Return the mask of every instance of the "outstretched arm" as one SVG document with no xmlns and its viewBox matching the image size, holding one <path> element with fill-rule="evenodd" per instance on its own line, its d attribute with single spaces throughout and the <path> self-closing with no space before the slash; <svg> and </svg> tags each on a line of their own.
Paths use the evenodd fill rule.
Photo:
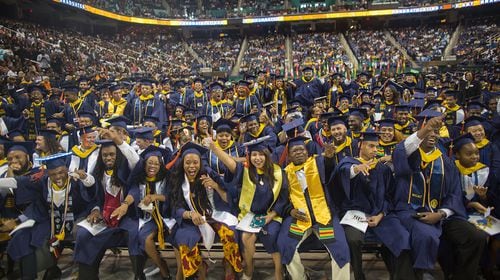
<svg viewBox="0 0 500 280">
<path fill-rule="evenodd" d="M 237 162 L 228 154 L 215 145 L 213 141 L 210 137 L 203 139 L 203 145 L 208 148 L 215 154 L 217 158 L 223 162 L 223 163 L 232 174 L 234 174 L 236 170 L 237 164 Z"/>
</svg>

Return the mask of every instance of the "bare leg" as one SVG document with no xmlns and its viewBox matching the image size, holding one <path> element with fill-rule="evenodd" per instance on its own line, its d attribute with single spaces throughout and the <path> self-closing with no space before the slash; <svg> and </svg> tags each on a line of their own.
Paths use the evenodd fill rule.
<svg viewBox="0 0 500 280">
<path fill-rule="evenodd" d="M 281 256 L 279 252 L 277 252 L 271 254 L 275 268 L 275 279 L 277 280 L 281 280 L 283 275 L 282 271 Z"/>
<path fill-rule="evenodd" d="M 250 278 L 253 274 L 253 258 L 255 251 L 255 243 L 257 238 L 256 234 L 244 232 L 242 235 L 242 239 L 244 248 L 244 254 L 243 254 L 245 265 L 244 274 Z"/>
<path fill-rule="evenodd" d="M 182 267 L 180 253 L 177 248 L 174 248 L 174 252 L 176 259 L 177 267 L 176 276 L 176 280 L 182 280 L 184 279 L 182 269 Z"/>
<path fill-rule="evenodd" d="M 168 277 L 169 273 L 168 267 L 166 263 L 161 257 L 156 247 L 155 240 L 154 241 L 156 233 L 152 233 L 146 238 L 145 243 L 145 250 L 147 254 L 151 259 L 153 262 L 160 270 L 162 277 Z"/>
</svg>

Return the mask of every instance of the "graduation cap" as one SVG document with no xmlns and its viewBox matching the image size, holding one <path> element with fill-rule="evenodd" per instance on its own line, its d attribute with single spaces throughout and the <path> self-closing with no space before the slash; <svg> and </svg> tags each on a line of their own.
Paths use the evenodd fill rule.
<svg viewBox="0 0 500 280">
<path fill-rule="evenodd" d="M 78 94 L 79 90 L 79 88 L 73 85 L 67 85 L 69 86 L 65 86 L 62 88 L 64 92 L 65 93 Z"/>
<path fill-rule="evenodd" d="M 363 120 L 367 118 L 368 117 L 367 110 L 363 108 L 350 108 L 349 111 L 350 115 L 358 116 Z"/>
<path fill-rule="evenodd" d="M 169 84 L 170 83 L 170 79 L 167 77 L 163 79 L 162 78 L 161 84 Z"/>
<path fill-rule="evenodd" d="M 275 80 L 284 80 L 285 77 L 282 75 L 276 75 L 275 78 Z"/>
<path fill-rule="evenodd" d="M 224 85 L 216 81 L 216 82 L 211 83 L 209 86 L 210 91 L 221 90 L 222 90 L 224 89 Z"/>
<path fill-rule="evenodd" d="M 79 129 L 80 135 L 91 133 L 95 132 L 95 130 L 93 126 L 85 126 L 87 127 L 83 127 Z"/>
<path fill-rule="evenodd" d="M 236 124 L 230 120 L 222 118 L 221 118 L 215 122 L 213 126 L 216 131 L 216 133 L 226 132 L 231 133 L 232 131 L 236 126 Z"/>
<path fill-rule="evenodd" d="M 387 84 L 387 86 L 391 86 L 397 91 L 400 93 L 404 90 L 404 87 L 397 83 L 391 80 L 389 80 Z"/>
<path fill-rule="evenodd" d="M 141 153 L 140 157 L 143 159 L 147 159 L 152 156 L 156 156 L 160 158 L 161 159 L 162 159 L 163 164 L 169 160 L 170 154 L 166 149 L 158 147 L 154 145 L 150 145 Z"/>
<path fill-rule="evenodd" d="M 339 115 L 335 112 L 324 112 L 326 113 L 322 113 L 319 115 L 319 119 L 322 120 L 328 120 L 330 118 Z"/>
<path fill-rule="evenodd" d="M 372 109 L 376 106 L 374 104 L 365 102 L 362 102 L 359 106 L 360 108 L 368 110 Z"/>
<path fill-rule="evenodd" d="M 370 91 L 366 90 L 362 90 L 361 93 L 361 98 L 363 96 L 367 96 L 371 97 L 372 95 Z"/>
<path fill-rule="evenodd" d="M 132 131 L 134 132 L 134 136 L 137 140 L 137 138 L 149 140 L 153 140 L 154 139 L 153 134 L 153 130 L 155 129 L 148 127 L 142 127 Z"/>
<path fill-rule="evenodd" d="M 14 129 L 8 132 L 7 135 L 10 139 L 11 139 L 15 138 L 13 137 L 24 136 L 24 131 L 20 130 L 22 129 L 16 128 L 18 129 Z"/>
<path fill-rule="evenodd" d="M 322 96 L 314 98 L 314 102 L 317 103 L 322 102 L 327 99 L 327 96 Z"/>
<path fill-rule="evenodd" d="M 3 145 L 8 142 L 11 142 L 11 140 L 4 136 L 1 136 L 0 134 L 0 145 Z"/>
<path fill-rule="evenodd" d="M 41 85 L 32 84 L 27 87 L 27 91 L 30 93 L 37 91 L 38 91 L 43 94 L 45 95 L 46 93 L 46 88 Z"/>
<path fill-rule="evenodd" d="M 240 86 L 249 87 L 249 86 L 251 83 L 245 80 L 242 80 L 238 81 L 238 86 Z"/>
<path fill-rule="evenodd" d="M 148 115 L 143 117 L 143 123 L 146 122 L 151 122 L 155 124 L 156 125 L 158 125 L 159 121 L 160 121 L 158 117 L 150 115 Z"/>
<path fill-rule="evenodd" d="M 115 84 L 105 83 L 101 83 L 97 85 L 96 88 L 97 91 L 102 91 L 110 88 L 111 87 L 117 85 Z"/>
<path fill-rule="evenodd" d="M 340 101 L 344 99 L 344 100 L 348 100 L 349 104 L 351 101 L 351 96 L 347 94 L 341 94 L 340 96 L 339 94 L 338 100 Z"/>
<path fill-rule="evenodd" d="M 410 102 L 408 104 L 409 107 L 412 108 L 423 108 L 425 104 L 425 100 L 423 99 L 412 99 L 414 100 L 410 100 Z"/>
<path fill-rule="evenodd" d="M 46 123 L 55 123 L 60 126 L 62 126 L 62 124 L 66 121 L 62 118 L 54 117 L 48 117 L 46 121 L 48 122 Z"/>
<path fill-rule="evenodd" d="M 53 130 L 49 130 L 43 129 L 38 131 L 38 135 L 42 136 L 46 138 L 51 138 L 56 139 L 56 137 L 60 134 L 57 131 Z"/>
<path fill-rule="evenodd" d="M 460 136 L 445 143 L 445 145 L 447 148 L 455 153 L 459 151 L 464 145 L 472 143 L 475 143 L 475 141 L 473 137 L 470 133 L 466 133 L 466 134 Z"/>
<path fill-rule="evenodd" d="M 294 120 L 282 125 L 282 127 L 283 131 L 287 132 L 292 130 L 298 128 L 304 124 L 304 122 L 302 118 L 298 118 L 300 119 L 294 119 Z"/>
<path fill-rule="evenodd" d="M 196 154 L 200 156 L 200 157 L 207 152 L 208 152 L 208 149 L 200 145 L 196 144 L 192 142 L 187 142 L 187 143 L 183 145 L 180 149 L 182 154 L 182 157 L 186 156 L 188 154 Z"/>
<path fill-rule="evenodd" d="M 241 122 L 247 122 L 254 121 L 258 119 L 256 114 L 251 113 L 246 115 L 241 118 L 240 119 Z"/>
<path fill-rule="evenodd" d="M 198 77 L 194 79 L 193 80 L 193 84 L 198 83 L 204 84 L 205 80 L 199 77 Z"/>
<path fill-rule="evenodd" d="M 141 85 L 150 86 L 151 86 L 155 83 L 157 82 L 151 79 L 141 79 L 140 82 Z"/>
<path fill-rule="evenodd" d="M 479 125 L 483 125 L 484 122 L 487 121 L 485 118 L 478 116 L 471 116 L 464 120 L 464 129 L 466 129 L 470 127 Z"/>
<path fill-rule="evenodd" d="M 488 109 L 484 104 L 478 101 L 471 101 L 467 103 L 466 108 L 468 110 L 479 110 Z"/>
<path fill-rule="evenodd" d="M 126 129 L 127 129 L 127 123 L 131 122 L 130 121 L 129 119 L 123 116 L 117 116 L 112 118 L 111 118 L 106 121 L 107 122 L 112 126 L 120 127 Z"/>
<path fill-rule="evenodd" d="M 248 142 L 242 144 L 242 147 L 247 147 L 249 153 L 253 151 L 262 151 L 269 148 L 268 145 L 267 141 L 272 137 L 268 135 L 266 135 L 266 136 L 258 138 Z"/>
<path fill-rule="evenodd" d="M 78 115 L 78 117 L 87 117 L 93 119 L 95 116 L 95 112 L 91 111 L 87 111 L 83 110 L 77 113 Z"/>
<path fill-rule="evenodd" d="M 419 124 L 418 126 L 419 128 L 424 125 L 426 121 L 431 119 L 435 117 L 439 117 L 443 115 L 441 112 L 431 109 L 426 109 L 416 116 L 416 119 L 419 120 Z"/>
<path fill-rule="evenodd" d="M 248 81 L 255 81 L 256 77 L 255 75 L 249 74 L 245 76 L 245 80 Z"/>
<path fill-rule="evenodd" d="M 239 113 L 236 113 L 229 119 L 234 122 L 238 122 L 239 123 L 241 119 L 244 115 Z"/>
<path fill-rule="evenodd" d="M 452 90 L 449 90 L 444 93 L 446 97 L 452 97 L 456 99 L 457 99 L 457 96 L 460 92 Z"/>
<path fill-rule="evenodd" d="M 72 151 L 67 153 L 59 153 L 37 159 L 38 162 L 45 165 L 48 170 L 50 170 L 63 166 L 67 166 L 69 160 L 68 156 L 72 155 Z"/>
<path fill-rule="evenodd" d="M 117 91 L 123 89 L 123 85 L 119 84 L 114 84 L 110 86 L 109 89 L 112 92 Z"/>
<path fill-rule="evenodd" d="M 427 102 L 423 108 L 424 110 L 427 109 L 434 109 L 439 108 L 442 104 L 443 101 L 442 100 L 434 99 L 427 101 Z"/>
<path fill-rule="evenodd" d="M 370 129 L 364 132 L 360 132 L 360 141 L 373 141 L 378 142 L 379 138 L 379 133 L 375 132 L 375 131 Z"/>
<path fill-rule="evenodd" d="M 415 92 L 413 96 L 414 99 L 425 99 L 426 95 L 424 92 Z"/>
<path fill-rule="evenodd" d="M 263 74 L 267 74 L 267 72 L 263 70 L 258 70 L 257 73 L 257 75 Z"/>
<path fill-rule="evenodd" d="M 308 66 L 306 66 L 302 68 L 302 72 L 310 71 L 314 71 L 312 67 Z"/>
<path fill-rule="evenodd" d="M 97 140 L 96 139 L 95 144 L 100 145 L 102 146 L 100 147 L 105 147 L 115 145 L 114 141 L 109 139 L 99 139 L 101 140 Z"/>
<path fill-rule="evenodd" d="M 195 115 L 197 114 L 197 110 L 195 108 L 187 107 L 186 108 L 184 111 L 184 115 L 191 114 L 191 115 Z"/>
<path fill-rule="evenodd" d="M 173 126 L 181 127 L 185 126 L 186 122 L 184 120 L 178 119 L 171 119 L 169 122 L 170 127 L 175 127 Z"/>
<path fill-rule="evenodd" d="M 212 123 L 213 120 L 211 116 L 207 115 L 200 115 L 196 117 L 197 124 L 198 123 L 202 120 L 206 120 L 209 124 L 213 124 Z"/>
<path fill-rule="evenodd" d="M 176 88 L 181 87 L 185 87 L 186 85 L 184 81 L 182 80 L 178 80 L 174 82 L 174 87 Z"/>
<path fill-rule="evenodd" d="M 289 139 L 288 138 L 287 145 L 288 149 L 289 149 L 294 146 L 298 146 L 300 145 L 305 146 L 306 144 L 305 142 L 310 139 L 304 136 L 296 136 L 296 137 Z"/>
<path fill-rule="evenodd" d="M 4 150 L 6 151 L 5 155 L 13 151 L 20 151 L 25 153 L 31 157 L 34 151 L 34 142 L 30 141 L 24 141 L 22 142 L 8 142 L 4 143 Z"/>
<path fill-rule="evenodd" d="M 410 111 L 410 106 L 407 104 L 399 104 L 401 105 L 397 105 L 395 106 L 395 110 L 396 112 L 401 111 L 399 112 L 403 111 L 408 112 Z"/>
<path fill-rule="evenodd" d="M 80 77 L 77 81 L 77 83 L 84 82 L 89 82 L 90 80 L 88 77 L 84 76 Z"/>
<path fill-rule="evenodd" d="M 358 78 L 364 76 L 368 79 L 371 78 L 371 74 L 370 74 L 366 72 L 362 72 L 357 75 Z"/>
<path fill-rule="evenodd" d="M 374 122 L 379 125 L 378 126 L 379 128 L 384 127 L 394 127 L 394 126 L 396 122 L 394 119 L 386 118 L 388 119 L 382 119 L 378 121 Z"/>
<path fill-rule="evenodd" d="M 328 124 L 330 127 L 336 125 L 341 124 L 347 127 L 347 122 L 345 117 L 343 116 L 335 116 L 328 118 Z"/>
<path fill-rule="evenodd" d="M 334 78 L 339 77 L 343 78 L 344 77 L 343 74 L 335 72 L 335 73 L 330 74 L 331 77 Z"/>
</svg>

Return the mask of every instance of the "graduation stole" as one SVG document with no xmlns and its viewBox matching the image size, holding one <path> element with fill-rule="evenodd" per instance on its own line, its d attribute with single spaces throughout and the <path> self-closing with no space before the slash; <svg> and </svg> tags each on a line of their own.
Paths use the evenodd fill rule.
<svg viewBox="0 0 500 280">
<path fill-rule="evenodd" d="M 4 104 L 2 100 L 0 100 L 0 117 L 6 116 L 4 115 L 6 114 L 3 104 Z"/>
<path fill-rule="evenodd" d="M 421 173 L 417 175 L 411 175 L 410 180 L 408 203 L 415 209 L 428 206 L 430 210 L 435 211 L 441 204 L 442 195 L 445 172 L 444 169 L 444 162 L 441 151 L 439 149 L 435 149 L 432 153 L 428 154 L 424 152 L 420 147 L 419 151 L 421 158 Z"/>
<path fill-rule="evenodd" d="M 98 148 L 99 147 L 95 144 L 93 144 L 91 148 L 84 150 L 86 151 L 82 151 L 80 147 L 75 145 L 75 146 L 72 147 L 71 151 L 77 156 L 82 159 L 86 159 L 92 152 Z"/>
<path fill-rule="evenodd" d="M 279 115 L 283 116 L 286 114 L 287 106 L 287 98 L 284 89 L 280 88 L 275 89 L 274 100 L 278 105 L 281 105 L 281 109 L 280 111 L 277 107 Z M 279 101 L 281 101 L 281 104 L 279 104 Z"/>
<path fill-rule="evenodd" d="M 248 96 L 252 96 L 255 95 L 255 94 L 257 90 L 257 88 L 255 87 L 253 88 L 249 91 L 249 92 Z"/>
<path fill-rule="evenodd" d="M 122 98 L 118 101 L 113 100 L 115 99 L 111 99 L 110 103 L 113 105 L 113 110 L 112 114 L 119 113 L 118 110 L 121 107 L 125 108 L 127 101 L 124 99 Z"/>
<path fill-rule="evenodd" d="M 81 98 L 79 98 L 73 102 L 71 102 L 69 103 L 75 114 L 76 117 L 77 113 L 82 105 L 83 103 Z"/>
<path fill-rule="evenodd" d="M 139 100 L 142 101 L 148 101 L 154 98 L 154 95 L 152 94 L 145 95 L 147 96 L 141 94 L 139 97 Z"/>
<path fill-rule="evenodd" d="M 84 99 L 92 92 L 91 89 L 86 90 L 82 95 L 81 93 L 79 97 L 82 99 Z"/>
<path fill-rule="evenodd" d="M 28 136 L 30 140 L 34 140 L 36 137 L 36 132 L 37 124 L 36 115 L 38 115 L 40 124 L 39 128 L 44 128 L 46 125 L 46 109 L 44 105 L 44 101 L 38 103 L 32 102 L 30 107 L 29 110 L 29 118 L 30 122 L 29 123 Z M 35 110 L 39 110 L 39 113 L 36 113 Z"/>
<path fill-rule="evenodd" d="M 259 129 L 257 133 L 255 134 L 249 132 L 249 134 L 253 137 L 258 138 L 259 136 L 263 131 L 266 127 L 266 125 L 261 123 L 260 125 L 259 123 Z"/>
<path fill-rule="evenodd" d="M 369 166 L 369 170 L 371 170 L 375 168 L 378 163 L 378 159 L 375 158 L 371 164 Z M 364 158 L 358 157 L 356 158 L 354 158 L 363 164 L 365 164 L 369 162 L 369 161 L 362 159 Z"/>
<path fill-rule="evenodd" d="M 346 140 L 341 144 L 336 147 L 336 149 L 335 153 L 339 153 L 347 147 L 351 148 L 352 140 L 352 138 L 348 136 L 346 136 Z"/>
<path fill-rule="evenodd" d="M 238 205 L 240 210 L 240 212 L 238 216 L 238 220 L 242 220 L 245 215 L 250 212 L 251 207 L 252 203 L 255 193 L 256 184 L 252 182 L 249 176 L 249 172 L 247 167 L 244 167 L 241 193 Z M 283 180 L 281 167 L 273 163 L 275 181 L 272 189 L 273 195 L 273 202 L 268 208 L 269 210 L 276 201 L 279 195 L 282 186 Z M 273 220 L 281 223 L 282 217 L 276 216 Z"/>
<path fill-rule="evenodd" d="M 115 109 L 113 103 L 110 101 L 106 101 L 102 100 L 100 101 L 99 102 L 99 106 L 101 109 L 101 115 L 111 115 L 114 113 Z"/>
<path fill-rule="evenodd" d="M 442 138 L 450 138 L 450 136 L 448 128 L 444 125 L 440 128 L 439 132 L 439 136 Z"/>
<path fill-rule="evenodd" d="M 450 107 L 446 104 L 442 105 L 449 111 L 454 112 L 458 111 L 461 107 L 457 104 L 456 104 L 452 107 Z"/>
<path fill-rule="evenodd" d="M 49 188 L 51 188 L 51 198 L 50 202 L 51 206 L 51 238 L 55 238 L 60 241 L 65 240 L 65 230 L 66 218 L 68 211 L 71 206 L 70 193 L 70 179 L 68 178 L 63 186 L 61 187 L 52 182 Z M 64 211 L 62 219 L 62 224 L 60 228 L 59 233 L 56 233 L 56 228 L 54 208 L 54 191 L 60 191 L 65 189 L 66 190 L 65 194 Z M 56 256 L 57 258 L 57 253 Z"/>
<path fill-rule="evenodd" d="M 478 149 L 482 149 L 483 148 L 487 145 L 488 145 L 490 141 L 486 138 L 484 138 L 479 142 L 475 143 L 475 145 L 476 145 Z"/>
<path fill-rule="evenodd" d="M 248 114 L 250 112 L 251 108 L 251 103 L 250 96 L 244 97 L 239 97 L 239 95 L 237 99 L 236 99 L 234 108 L 237 109 L 240 102 L 243 102 L 243 112 L 244 114 Z M 248 111 L 247 109 L 248 106 Z"/>
<path fill-rule="evenodd" d="M 162 134 L 161 130 L 156 130 L 153 134 L 153 141 L 154 139 L 153 144 L 157 147 L 158 147 L 162 144 L 161 141 L 161 132 Z"/>
<path fill-rule="evenodd" d="M 215 140 L 215 145 L 220 149 L 224 151 L 231 156 L 236 155 L 236 157 L 239 157 L 238 153 L 238 149 L 234 145 L 234 141 L 230 139 L 230 142 L 226 148 L 221 148 L 220 144 L 216 141 Z M 222 174 L 219 164 L 219 158 L 211 151 L 209 151 L 209 165 L 213 170 L 215 164 L 215 169 L 217 173 Z M 234 153 L 231 153 L 231 148 L 233 148 L 234 146 Z"/>
<path fill-rule="evenodd" d="M 150 115 L 148 112 L 148 107 L 154 107 L 154 101 L 153 95 L 148 95 L 149 99 L 145 99 L 141 98 L 143 97 L 142 95 L 138 97 L 140 98 L 135 100 L 134 113 L 133 120 L 134 124 L 141 123 L 142 123 L 142 120 L 145 115 Z M 141 102 L 145 102 L 145 106 L 143 107 L 141 103 Z"/>
<path fill-rule="evenodd" d="M 306 123 L 305 128 L 305 130 L 308 130 L 309 128 L 313 123 L 313 122 L 317 122 L 318 120 L 318 118 L 313 117 Z"/>
<path fill-rule="evenodd" d="M 410 122 L 408 119 L 407 121 L 404 125 L 398 124 L 400 123 L 395 123 L 394 125 L 395 129 L 401 132 L 404 129 L 409 126 Z"/>
<path fill-rule="evenodd" d="M 321 129 L 321 136 L 325 137 L 326 138 L 330 138 L 331 136 L 331 131 L 327 131 L 323 129 Z"/>
<path fill-rule="evenodd" d="M 158 241 L 160 249 L 165 249 L 164 231 L 163 224 L 163 218 L 161 215 L 159 207 L 159 201 L 154 201 L 156 202 L 151 202 L 154 204 L 154 208 L 152 212 L 152 217 L 154 221 L 158 228 L 157 233 L 158 237 Z M 155 187 L 156 183 L 156 177 L 152 178 L 146 178 L 146 195 L 152 194 L 151 189 Z M 155 194 L 155 192 L 152 193 Z"/>
<path fill-rule="evenodd" d="M 379 140 L 379 146 L 377 150 L 377 157 L 382 157 L 388 155 L 392 155 L 393 149 L 394 151 L 395 145 L 399 142 L 394 141 L 386 143 L 381 140 Z M 389 151 L 389 153 L 386 152 Z"/>
<path fill-rule="evenodd" d="M 470 167 L 467 168 L 460 164 L 459 160 L 455 160 L 455 164 L 462 175 L 464 175 L 468 176 L 479 170 L 484 168 L 487 167 L 486 165 L 480 162 L 477 162 L 474 166 Z"/>
<path fill-rule="evenodd" d="M 312 81 L 313 81 L 314 78 L 312 78 L 308 81 L 306 80 L 304 76 L 302 76 L 301 79 L 304 83 L 308 83 Z"/>
<path fill-rule="evenodd" d="M 290 199 L 295 209 L 300 209 L 304 210 L 309 218 L 307 222 L 294 219 L 289 230 L 289 236 L 301 239 L 305 231 L 312 226 L 312 220 L 306 200 L 305 192 L 297 177 L 296 172 L 303 169 L 307 184 L 307 190 L 311 204 L 312 209 L 314 216 L 320 227 L 319 228 L 320 240 L 334 239 L 334 232 L 332 224 L 332 219 L 329 207 L 327 203 L 315 157 L 309 157 L 305 163 L 301 165 L 297 165 L 290 163 L 285 169 L 289 183 Z"/>
</svg>

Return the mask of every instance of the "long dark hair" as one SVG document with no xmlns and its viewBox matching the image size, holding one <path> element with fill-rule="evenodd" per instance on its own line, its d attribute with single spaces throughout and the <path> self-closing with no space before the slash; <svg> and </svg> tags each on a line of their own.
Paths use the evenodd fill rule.
<svg viewBox="0 0 500 280">
<path fill-rule="evenodd" d="M 265 181 L 272 186 L 273 186 L 276 179 L 274 175 L 274 167 L 273 160 L 272 162 L 270 151 L 267 149 L 260 151 L 264 154 L 265 158 L 265 162 L 263 168 L 264 173 L 263 176 L 263 180 Z M 254 184 L 258 184 L 257 173 L 256 167 L 251 163 L 251 162 L 249 158 L 249 175 L 250 179 Z M 249 157 L 250 159 L 250 154 Z"/>
<path fill-rule="evenodd" d="M 111 177 L 111 181 L 112 185 L 116 185 L 121 187 L 125 182 L 120 182 L 120 180 L 118 177 L 118 170 L 122 167 L 124 166 L 125 158 L 120 149 L 115 145 L 113 145 L 116 149 L 116 156 L 115 163 L 113 169 L 113 174 Z M 103 177 L 106 170 L 106 167 L 102 157 L 102 153 L 103 149 L 102 148 L 99 150 L 99 154 L 93 174 L 96 179 L 96 181 L 101 182 Z"/>
<path fill-rule="evenodd" d="M 49 137 L 41 136 L 44 138 L 45 144 L 46 147 L 48 151 L 48 155 L 53 155 L 63 151 L 63 149 L 58 140 L 54 137 Z"/>
<path fill-rule="evenodd" d="M 140 159 L 133 171 L 131 173 L 129 179 L 130 183 L 135 184 L 137 184 L 144 183 L 147 176 L 145 171 L 146 161 L 148 159 Z M 167 170 L 162 156 L 156 156 L 159 158 L 160 164 L 160 169 L 157 175 L 156 174 L 156 178 L 155 182 L 161 181 L 165 178 L 167 174 Z"/>
<path fill-rule="evenodd" d="M 175 165 L 173 169 L 169 171 L 169 182 L 171 190 L 170 201 L 169 205 L 175 209 L 184 207 L 185 199 L 183 193 L 182 186 L 184 182 L 185 178 L 184 164 L 184 158 L 182 158 L 182 161 Z M 201 175 L 206 174 L 203 164 L 200 157 L 200 169 L 197 174 L 194 182 L 190 184 L 190 191 L 195 195 L 193 200 L 197 209 L 204 211 L 206 215 L 210 215 L 213 211 L 212 207 L 210 204 L 205 188 L 202 184 L 200 179 Z M 168 209 L 171 211 L 174 209 Z"/>
</svg>

